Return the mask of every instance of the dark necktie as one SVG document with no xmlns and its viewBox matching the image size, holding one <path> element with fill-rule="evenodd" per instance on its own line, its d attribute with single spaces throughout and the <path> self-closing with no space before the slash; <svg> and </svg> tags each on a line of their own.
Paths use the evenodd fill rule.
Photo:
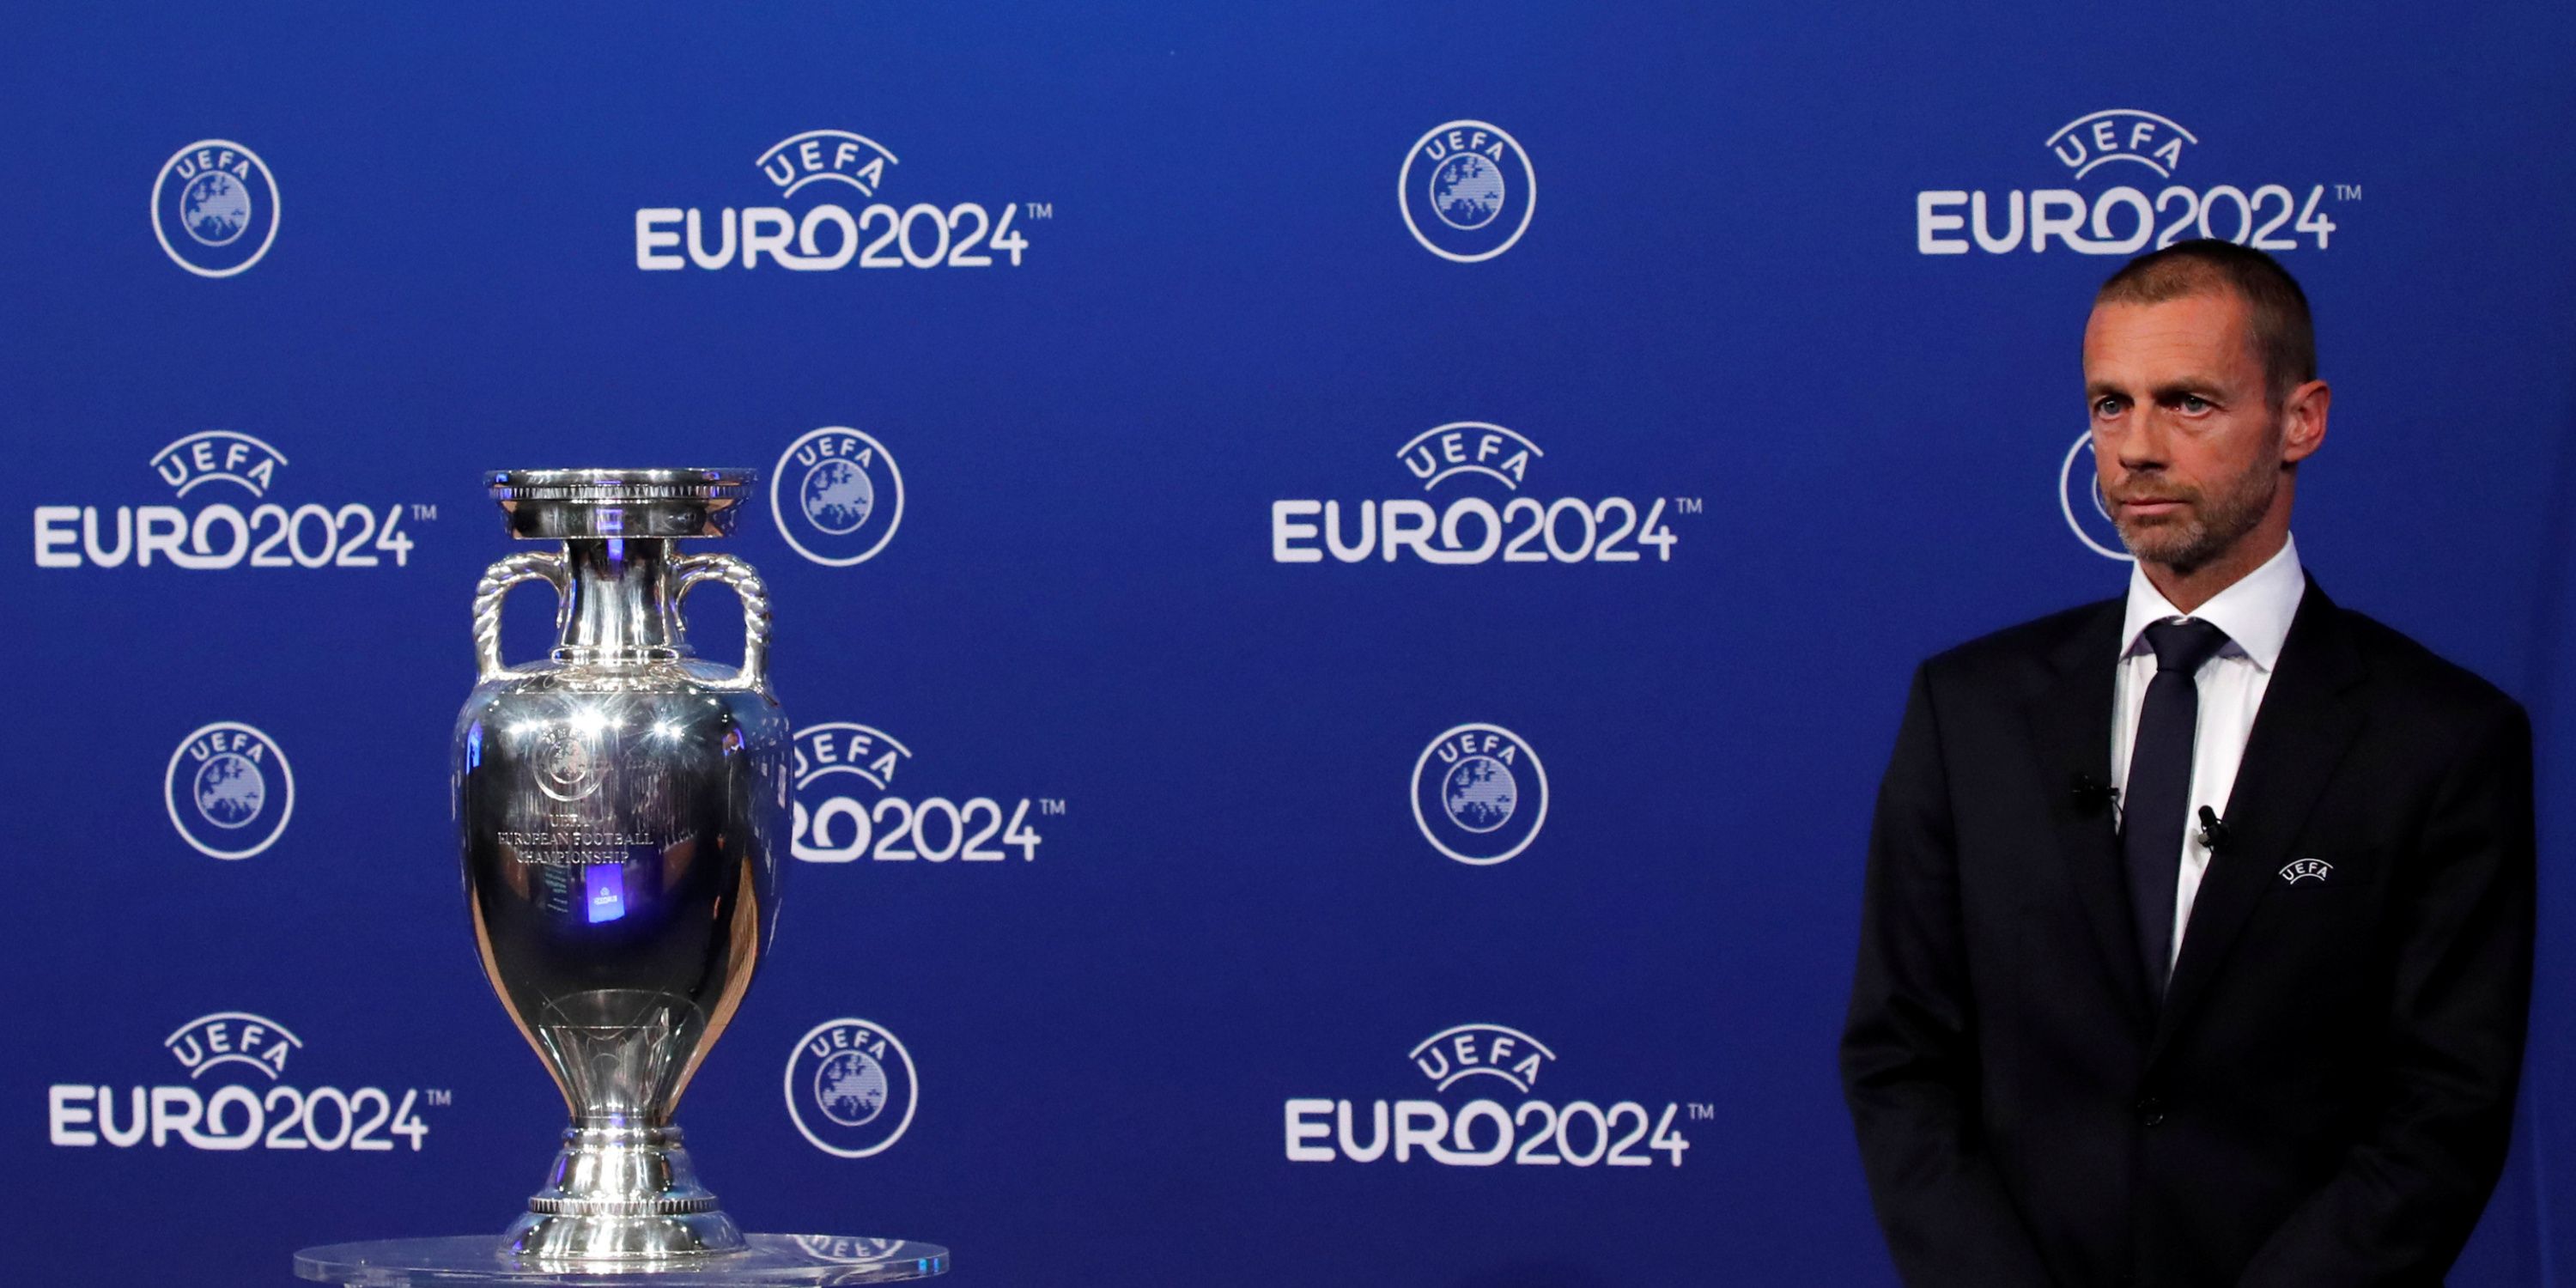
<svg viewBox="0 0 2576 1288">
<path fill-rule="evenodd" d="M 2160 999 L 2170 977 L 2180 858 L 2188 815 L 2198 701 L 2196 671 L 2229 640 L 2222 630 L 2208 622 L 2187 619 L 2161 621 L 2145 628 L 2144 636 L 2159 664 L 2144 697 L 2122 797 L 2122 848 L 2138 942 L 2152 994 Z"/>
</svg>

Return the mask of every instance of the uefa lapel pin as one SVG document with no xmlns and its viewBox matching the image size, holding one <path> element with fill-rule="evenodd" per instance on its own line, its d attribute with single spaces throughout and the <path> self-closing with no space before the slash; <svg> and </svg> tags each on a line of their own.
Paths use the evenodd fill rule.
<svg viewBox="0 0 2576 1288">
<path fill-rule="evenodd" d="M 2313 857 L 2307 857 L 2293 861 L 2280 869 L 2279 874 L 2285 882 L 2295 885 L 2301 880 L 2314 879 L 2323 882 L 2331 873 L 2333 865 Z"/>
</svg>

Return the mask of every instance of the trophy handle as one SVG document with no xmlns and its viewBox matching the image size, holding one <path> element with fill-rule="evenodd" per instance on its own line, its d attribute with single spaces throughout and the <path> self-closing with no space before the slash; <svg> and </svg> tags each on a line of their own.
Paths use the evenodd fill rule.
<svg viewBox="0 0 2576 1288">
<path fill-rule="evenodd" d="M 766 586 L 747 563 L 731 554 L 711 553 L 682 556 L 671 561 L 675 577 L 674 601 L 675 609 L 698 584 L 715 581 L 734 589 L 744 614 L 744 659 L 735 680 L 710 683 L 710 687 L 727 690 L 756 691 L 767 685 L 766 658 L 772 632 L 772 615 Z"/>
<path fill-rule="evenodd" d="M 477 585 L 473 611 L 473 628 L 479 682 L 497 678 L 508 672 L 500 656 L 501 610 L 507 592 L 516 585 L 530 581 L 543 581 L 553 586 L 561 597 L 568 589 L 568 573 L 563 556 L 557 552 L 526 552 L 505 557 L 491 565 Z"/>
</svg>

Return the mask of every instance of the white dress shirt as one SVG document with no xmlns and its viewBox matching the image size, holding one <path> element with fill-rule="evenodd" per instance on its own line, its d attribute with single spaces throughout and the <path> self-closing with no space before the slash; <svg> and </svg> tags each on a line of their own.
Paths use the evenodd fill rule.
<svg viewBox="0 0 2576 1288">
<path fill-rule="evenodd" d="M 2244 748 L 2307 584 L 2292 539 L 2259 568 L 2222 590 L 2188 617 L 2217 625 L 2229 639 L 2197 672 L 2198 708 L 2172 943 L 2177 960 L 2195 899 L 2211 857 L 2196 822 L 2202 805 L 2224 818 Z M 2147 578 L 2142 567 L 2135 567 L 2130 581 L 2113 713 L 2111 758 L 2112 783 L 2125 792 L 2132 746 L 2146 692 L 2157 671 L 2156 657 L 2144 637 L 2145 628 L 2159 621 L 2184 618 Z"/>
</svg>

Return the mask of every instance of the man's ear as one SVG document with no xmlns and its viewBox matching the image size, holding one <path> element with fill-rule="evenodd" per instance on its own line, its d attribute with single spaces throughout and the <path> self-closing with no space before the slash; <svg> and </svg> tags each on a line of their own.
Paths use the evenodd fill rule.
<svg viewBox="0 0 2576 1288">
<path fill-rule="evenodd" d="M 2282 460 L 2285 465 L 2296 464 L 2315 452 L 2322 444 L 2326 436 L 2331 396 L 2330 386 L 2322 380 L 2311 380 L 2299 386 L 2283 401 Z"/>
</svg>

